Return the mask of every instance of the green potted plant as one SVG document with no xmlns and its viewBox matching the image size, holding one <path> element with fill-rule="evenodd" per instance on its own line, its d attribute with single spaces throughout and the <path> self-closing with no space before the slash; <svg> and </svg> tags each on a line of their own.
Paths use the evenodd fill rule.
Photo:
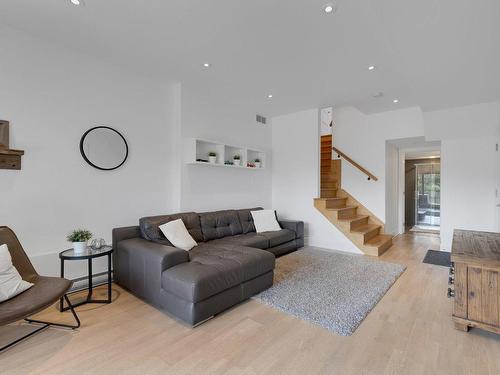
<svg viewBox="0 0 500 375">
<path fill-rule="evenodd" d="M 254 162 L 256 168 L 260 168 L 261 167 L 261 163 L 260 159 L 256 158 Z"/>
<path fill-rule="evenodd" d="M 217 154 L 214 152 L 209 152 L 208 154 L 209 162 L 212 163 L 216 163 L 217 159 Z"/>
<path fill-rule="evenodd" d="M 234 155 L 233 160 L 233 164 L 237 166 L 241 165 L 240 164 L 240 155 Z"/>
<path fill-rule="evenodd" d="M 90 231 L 82 229 L 72 231 L 67 237 L 67 241 L 72 242 L 73 248 L 75 253 L 81 253 L 85 252 L 87 246 L 87 242 L 92 238 L 92 234 Z"/>
</svg>

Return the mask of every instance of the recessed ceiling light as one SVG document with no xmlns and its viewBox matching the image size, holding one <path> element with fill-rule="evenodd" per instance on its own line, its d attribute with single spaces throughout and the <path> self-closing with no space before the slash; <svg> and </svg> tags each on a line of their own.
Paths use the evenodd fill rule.
<svg viewBox="0 0 500 375">
<path fill-rule="evenodd" d="M 210 67 L 210 63 L 205 63 L 202 65 L 206 68 Z"/>
<path fill-rule="evenodd" d="M 269 93 L 268 98 L 273 98 L 273 96 L 274 95 L 270 94 Z"/>
<path fill-rule="evenodd" d="M 71 4 L 75 5 L 76 6 L 82 5 L 80 4 L 82 3 L 81 0 L 70 0 Z"/>
<path fill-rule="evenodd" d="M 326 4 L 323 9 L 325 13 L 330 14 L 332 14 L 336 12 L 338 7 L 335 5 L 331 3 L 327 4 Z"/>
<path fill-rule="evenodd" d="M 398 103 L 399 101 L 399 99 L 395 98 L 397 99 L 393 99 L 393 103 Z"/>
<path fill-rule="evenodd" d="M 368 67 L 368 70 L 372 71 L 375 70 L 376 67 L 372 65 Z"/>
</svg>

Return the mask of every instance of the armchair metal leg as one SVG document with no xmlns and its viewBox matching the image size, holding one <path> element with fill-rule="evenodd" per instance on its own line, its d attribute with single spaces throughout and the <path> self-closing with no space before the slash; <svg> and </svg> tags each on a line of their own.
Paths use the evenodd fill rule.
<svg viewBox="0 0 500 375">
<path fill-rule="evenodd" d="M 37 333 L 42 331 L 51 326 L 66 328 L 75 329 L 79 328 L 81 324 L 78 316 L 76 312 L 67 295 L 64 295 L 64 299 L 65 299 L 74 318 L 77 324 L 73 325 L 37 320 L 26 318 L 24 320 L 29 323 L 33 323 L 42 324 L 42 326 L 31 332 L 5 345 L 0 348 L 0 353 L 7 349 L 28 338 Z"/>
<path fill-rule="evenodd" d="M 64 298 L 76 322 L 76 325 L 71 325 L 59 323 L 42 321 L 27 318 L 24 320 L 30 323 L 34 323 L 45 324 L 50 326 L 54 326 L 58 327 L 75 329 L 79 328 L 81 324 L 78 316 L 74 308 L 66 294 L 65 293 Z"/>
</svg>

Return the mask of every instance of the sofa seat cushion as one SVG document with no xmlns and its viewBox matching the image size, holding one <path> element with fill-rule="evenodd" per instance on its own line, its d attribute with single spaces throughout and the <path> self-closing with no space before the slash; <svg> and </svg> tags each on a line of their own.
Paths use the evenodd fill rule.
<svg viewBox="0 0 500 375">
<path fill-rule="evenodd" d="M 207 244 L 201 244 L 189 252 L 191 261 L 165 270 L 162 274 L 162 288 L 170 293 L 188 301 L 195 303 L 206 299 L 221 292 L 273 270 L 275 263 L 274 255 L 266 251 L 253 248 L 231 245 L 225 245 L 211 246 Z"/>
<path fill-rule="evenodd" d="M 237 245 L 256 248 L 261 249 L 265 249 L 269 248 L 269 239 L 262 235 L 254 232 L 250 233 L 233 236 L 226 237 L 219 239 L 214 240 L 207 242 L 207 244 L 216 245 L 222 245 L 226 244 L 233 245 Z"/>
<path fill-rule="evenodd" d="M 278 231 L 265 232 L 259 233 L 261 235 L 265 237 L 269 240 L 270 244 L 269 248 L 270 247 L 274 247 L 293 240 L 295 239 L 295 232 L 292 231 L 287 229 L 282 229 Z"/>
</svg>

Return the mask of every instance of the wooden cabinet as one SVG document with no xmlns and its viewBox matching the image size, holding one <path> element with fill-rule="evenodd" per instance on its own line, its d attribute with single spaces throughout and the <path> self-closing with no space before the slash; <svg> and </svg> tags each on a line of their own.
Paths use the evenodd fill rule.
<svg viewBox="0 0 500 375">
<path fill-rule="evenodd" d="M 453 264 L 450 270 L 450 283 L 454 285 L 454 290 L 449 289 L 449 295 L 454 296 L 453 320 L 457 329 L 466 331 L 471 327 L 476 327 L 500 334 L 500 233 L 455 230 L 454 234 L 451 258 Z"/>
</svg>

